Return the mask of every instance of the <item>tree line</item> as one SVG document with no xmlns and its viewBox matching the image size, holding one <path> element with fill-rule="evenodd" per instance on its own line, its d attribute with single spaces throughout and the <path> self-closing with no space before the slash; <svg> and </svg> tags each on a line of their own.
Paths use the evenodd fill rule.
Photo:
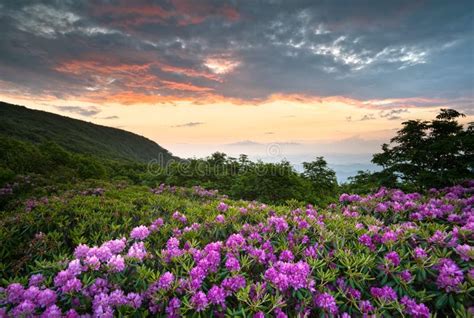
<svg viewBox="0 0 474 318">
<path fill-rule="evenodd" d="M 317 157 L 312 161 L 303 163 L 303 172 L 297 172 L 287 160 L 276 163 L 254 162 L 244 155 L 234 158 L 218 152 L 206 158 L 172 161 L 165 166 L 153 166 L 133 161 L 105 159 L 92 155 L 71 152 L 52 142 L 37 144 L 0 135 L 0 184 L 12 182 L 16 176 L 32 174 L 46 178 L 52 183 L 73 183 L 79 180 L 93 179 L 102 180 L 122 180 L 132 183 L 156 186 L 162 183 L 181 186 L 190 186 L 199 185 L 211 189 L 217 189 L 233 198 L 273 203 L 285 203 L 290 200 L 309 202 L 322 206 L 333 201 L 341 192 L 366 193 L 373 191 L 382 186 L 407 190 L 420 191 L 435 187 L 449 186 L 465 180 L 474 178 L 473 154 L 474 144 L 474 123 L 464 127 L 457 121 L 465 115 L 451 109 L 443 109 L 432 121 L 410 120 L 402 123 L 402 127 L 388 144 L 383 144 L 381 153 L 374 154 L 372 162 L 383 167 L 380 172 L 361 171 L 343 184 L 338 184 L 335 172 L 329 168 L 323 157 Z"/>
</svg>

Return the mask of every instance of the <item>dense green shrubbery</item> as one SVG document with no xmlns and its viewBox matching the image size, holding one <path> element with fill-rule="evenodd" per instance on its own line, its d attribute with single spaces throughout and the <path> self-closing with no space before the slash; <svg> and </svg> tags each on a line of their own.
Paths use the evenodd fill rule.
<svg viewBox="0 0 474 318">
<path fill-rule="evenodd" d="M 146 187 L 121 184 L 81 184 L 74 189 L 43 198 L 25 201 L 15 209 L 2 213 L 0 228 L 1 232 L 2 285 L 9 286 L 6 291 L 7 302 L 0 289 L 0 305 L 16 316 L 33 310 L 51 315 L 61 310 L 107 316 L 112 314 L 126 316 L 166 315 L 207 316 L 223 314 L 246 317 L 256 314 L 281 317 L 298 315 L 356 317 L 364 315 L 428 317 L 429 312 L 444 316 L 468 317 L 474 290 L 473 251 L 473 182 L 463 187 L 459 186 L 423 195 L 383 189 L 370 196 L 342 195 L 340 201 L 323 210 L 317 210 L 310 206 L 268 206 L 253 202 L 234 201 L 202 188 L 189 189 L 163 186 L 152 190 Z M 30 286 L 27 290 L 13 281 L 26 285 L 31 274 Z M 32 293 L 42 294 L 38 300 L 29 298 Z M 71 262 L 75 245 L 85 243 L 75 250 L 75 260 Z"/>
<path fill-rule="evenodd" d="M 8 211 L 0 212 L 0 241 L 3 242 L 0 247 L 1 272 L 0 276 L 29 272 L 33 269 L 25 267 L 26 263 L 31 267 L 37 260 L 52 260 L 70 253 L 74 246 L 80 243 L 97 244 L 115 237 L 120 237 L 126 234 L 136 225 L 150 222 L 158 217 L 168 218 L 169 214 L 176 210 L 200 211 L 196 214 L 205 213 L 206 207 L 200 203 L 205 199 L 184 190 L 177 190 L 181 194 L 173 195 L 166 193 L 159 196 L 152 193 L 148 187 L 140 186 L 128 186 L 124 183 L 110 184 L 99 181 L 92 181 L 76 185 L 72 191 L 58 188 L 35 192 L 39 196 L 19 202 L 14 206 L 10 206 Z"/>
<path fill-rule="evenodd" d="M 308 167 L 303 174 L 298 173 L 288 162 L 273 163 L 253 162 L 242 156 L 237 160 L 222 153 L 216 153 L 206 158 L 181 161 L 171 161 L 164 167 L 159 163 L 146 165 L 144 163 L 103 159 L 95 156 L 70 152 L 56 144 L 50 142 L 38 145 L 0 135 L 0 149 L 5 150 L 0 153 L 0 180 L 2 184 L 15 182 L 16 175 L 36 174 L 50 180 L 50 184 L 72 184 L 80 180 L 94 179 L 99 180 L 124 180 L 134 184 L 153 186 L 165 183 L 188 187 L 196 185 L 219 190 L 234 198 L 240 198 L 265 202 L 282 203 L 291 199 L 317 204 L 322 206 L 335 199 L 338 189 L 335 175 L 322 157 L 311 163 L 306 163 Z"/>
</svg>

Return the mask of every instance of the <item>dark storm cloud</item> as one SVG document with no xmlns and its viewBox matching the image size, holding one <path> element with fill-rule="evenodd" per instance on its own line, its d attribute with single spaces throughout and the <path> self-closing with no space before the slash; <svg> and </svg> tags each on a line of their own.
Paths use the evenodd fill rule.
<svg viewBox="0 0 474 318">
<path fill-rule="evenodd" d="M 131 104 L 136 102 L 153 103 L 170 102 L 180 98 L 199 103 L 226 98 L 252 101 L 266 98 L 273 94 L 304 94 L 312 96 L 345 96 L 358 99 L 373 99 L 423 97 L 441 99 L 443 105 L 449 100 L 458 100 L 458 107 L 471 111 L 474 92 L 473 43 L 474 4 L 470 1 L 353 1 L 329 1 L 325 2 L 303 1 L 201 1 L 181 0 L 159 1 L 10 1 L 0 3 L 0 93 L 14 89 L 28 95 L 40 94 L 62 98 L 79 97 L 95 102 L 110 101 Z M 429 100 L 413 106 L 430 106 L 433 102 Z"/>
</svg>

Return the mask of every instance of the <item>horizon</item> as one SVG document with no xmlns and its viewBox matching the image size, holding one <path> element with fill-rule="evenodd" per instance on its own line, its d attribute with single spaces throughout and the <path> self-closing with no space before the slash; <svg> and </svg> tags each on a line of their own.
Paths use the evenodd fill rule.
<svg viewBox="0 0 474 318">
<path fill-rule="evenodd" d="M 381 144 L 390 140 L 404 121 L 412 119 L 428 120 L 435 117 L 440 108 L 453 108 L 467 115 L 460 123 L 466 124 L 474 119 L 474 4 L 468 1 L 442 2 L 407 1 L 389 3 L 371 2 L 364 5 L 354 2 L 347 9 L 342 2 L 319 3 L 272 1 L 257 3 L 250 2 L 173 0 L 169 1 L 106 2 L 3 1 L 0 5 L 0 24 L 4 31 L 0 37 L 0 100 L 130 131 L 147 137 L 179 157 L 204 157 L 218 150 L 233 155 L 244 153 L 254 160 L 275 161 L 287 158 L 294 166 L 317 156 L 324 156 L 342 179 L 361 167 L 375 169 L 370 163 L 370 155 L 380 151 Z"/>
</svg>

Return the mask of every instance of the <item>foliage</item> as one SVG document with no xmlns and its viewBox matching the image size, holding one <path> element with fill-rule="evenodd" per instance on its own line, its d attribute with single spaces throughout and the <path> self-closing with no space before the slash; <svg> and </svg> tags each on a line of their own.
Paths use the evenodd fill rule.
<svg viewBox="0 0 474 318">
<path fill-rule="evenodd" d="M 170 184 L 186 186 L 200 185 L 207 188 L 214 188 L 227 194 L 231 197 L 237 199 L 256 200 L 268 203 L 283 203 L 290 199 L 313 203 L 323 206 L 335 198 L 337 191 L 337 184 L 334 171 L 328 168 L 323 158 L 319 157 L 313 162 L 305 163 L 305 172 L 301 174 L 296 171 L 288 161 L 282 161 L 277 163 L 251 162 L 245 155 L 241 155 L 239 159 L 229 157 L 225 154 L 217 152 L 206 158 L 198 159 L 191 159 L 184 162 L 173 162 L 156 175 L 163 174 L 159 178 Z"/>
<path fill-rule="evenodd" d="M 397 182 L 397 179 L 395 175 L 386 171 L 375 172 L 367 171 L 359 171 L 356 175 L 348 178 L 348 182 L 341 184 L 339 188 L 340 192 L 345 193 L 343 192 L 362 194 L 367 194 L 375 191 L 381 187 L 386 186 L 393 188 L 397 187 L 403 187 L 403 185 Z"/>
<path fill-rule="evenodd" d="M 397 316 L 427 317 L 431 315 L 468 317 L 474 291 L 473 250 L 473 203 L 474 181 L 463 185 L 422 194 L 383 189 L 365 197 L 343 194 L 337 202 L 320 211 L 311 206 L 268 206 L 255 202 L 235 201 L 203 188 L 180 188 L 162 185 L 155 189 L 139 186 L 127 186 L 123 183 L 79 184 L 73 189 L 33 200 L 26 200 L 16 208 L 2 213 L 1 222 L 2 284 L 6 289 L 0 292 L 0 309 L 14 315 L 27 315 L 32 312 L 49 316 L 55 313 L 131 316 L 185 316 L 204 317 L 224 315 L 246 317 L 253 316 L 356 316 L 371 315 L 388 317 Z"/>
<path fill-rule="evenodd" d="M 323 157 L 317 157 L 314 161 L 310 162 L 303 162 L 303 167 L 304 169 L 303 176 L 307 178 L 312 183 L 313 189 L 317 195 L 319 200 L 324 200 L 328 198 L 334 199 L 334 198 L 338 191 L 338 185 L 336 175 L 334 171 L 327 166 L 327 163 Z"/>
<path fill-rule="evenodd" d="M 161 160 L 164 164 L 171 159 L 177 159 L 166 150 L 147 138 L 123 130 L 97 125 L 87 122 L 42 111 L 34 110 L 23 107 L 0 102 L 0 135 L 7 136 L 19 140 L 39 144 L 51 143 L 59 146 L 69 152 L 85 154 L 89 156 L 93 155 L 99 158 L 117 161 L 124 160 L 130 161 L 147 162 L 151 160 Z"/>
<path fill-rule="evenodd" d="M 402 123 L 403 127 L 391 141 L 395 145 L 382 144 L 382 153 L 374 154 L 372 162 L 383 167 L 385 173 L 394 175 L 400 178 L 406 187 L 410 188 L 425 189 L 432 187 L 440 187 L 454 184 L 460 181 L 470 178 L 474 175 L 474 131 L 472 122 L 466 130 L 457 121 L 463 114 L 451 109 L 442 109 L 435 119 L 431 121 L 412 120 Z"/>
</svg>

